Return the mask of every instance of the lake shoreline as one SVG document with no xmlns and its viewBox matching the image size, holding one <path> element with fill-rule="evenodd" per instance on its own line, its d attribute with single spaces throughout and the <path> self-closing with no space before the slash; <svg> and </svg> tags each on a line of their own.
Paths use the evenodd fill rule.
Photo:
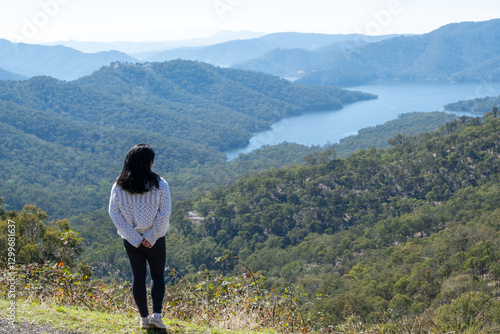
<svg viewBox="0 0 500 334">
<path fill-rule="evenodd" d="M 416 111 L 430 112 L 435 111 L 470 114 L 462 111 L 456 112 L 444 110 L 444 105 L 462 100 L 495 95 L 500 95 L 500 83 L 488 83 L 488 85 L 476 83 L 426 82 L 379 81 L 368 85 L 348 87 L 349 90 L 361 91 L 377 95 L 377 99 L 360 101 L 344 105 L 342 109 L 325 111 L 306 112 L 298 116 L 287 117 L 271 125 L 270 129 L 253 134 L 248 143 L 245 147 L 224 151 L 228 161 L 232 160 L 242 153 L 248 153 L 266 145 L 275 145 L 285 141 L 310 146 L 316 145 L 323 146 L 329 143 L 338 143 L 342 138 L 357 133 L 360 129 L 378 125 L 396 118 L 399 114 Z"/>
</svg>

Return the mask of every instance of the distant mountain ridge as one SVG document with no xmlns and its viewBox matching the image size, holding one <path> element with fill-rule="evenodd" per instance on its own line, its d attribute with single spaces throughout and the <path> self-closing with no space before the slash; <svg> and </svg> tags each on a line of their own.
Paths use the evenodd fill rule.
<svg viewBox="0 0 500 334">
<path fill-rule="evenodd" d="M 4 70 L 5 69 L 0 68 L 0 80 L 19 80 L 26 79 L 28 78 L 24 76 L 19 74 Z"/>
<path fill-rule="evenodd" d="M 447 80 L 460 82 L 481 80 L 500 81 L 500 19 L 480 22 L 466 22 L 450 24 L 423 35 L 404 35 L 366 36 L 357 34 L 343 35 L 286 32 L 269 34 L 256 38 L 234 40 L 206 46 L 178 48 L 159 52 L 153 51 L 138 53 L 140 60 L 118 51 L 110 51 L 88 54 L 62 46 L 44 46 L 10 42 L 6 40 L 0 40 L 0 68 L 24 76 L 48 75 L 64 80 L 72 80 L 87 75 L 112 62 L 159 62 L 177 59 L 200 61 L 223 67 L 233 67 L 286 77 L 290 76 L 300 78 L 298 83 L 309 85 L 322 85 L 353 86 L 376 80 Z"/>
<path fill-rule="evenodd" d="M 203 47 L 182 48 L 164 51 L 152 55 L 144 59 L 147 61 L 166 61 L 176 59 L 197 60 L 220 66 L 229 66 L 259 57 L 272 50 L 278 48 L 283 48 L 287 49 L 298 48 L 308 50 L 312 50 L 332 44 L 352 40 L 358 37 L 370 39 L 372 37 L 355 34 L 346 35 L 336 34 L 325 34 L 303 33 L 287 32 L 269 34 L 258 38 L 243 40 L 235 40 Z M 382 37 L 377 37 L 378 41 Z"/>
<path fill-rule="evenodd" d="M 138 58 L 116 50 L 102 51 L 95 53 L 85 53 L 64 45 L 42 45 L 19 43 L 14 43 L 0 38 L 0 68 L 27 77 L 31 77 L 43 75 L 51 76 L 58 79 L 70 81 L 88 75 L 113 62 L 129 63 L 152 62 L 160 62 L 178 59 L 202 61 L 214 65 L 225 67 L 258 57 L 276 48 L 314 50 L 335 43 L 342 42 L 356 38 L 379 40 L 383 37 L 373 37 L 358 35 L 336 35 L 286 32 L 270 34 L 254 38 L 232 40 L 221 43 L 205 46 L 176 48 L 164 51 L 151 51 L 139 52 L 141 47 L 150 48 L 161 47 L 162 43 L 150 42 L 133 43 L 125 42 L 103 43 L 67 41 L 65 45 L 74 45 L 84 49 L 102 50 L 104 48 L 111 48 L 115 46 L 135 51 Z M 228 39 L 230 35 L 222 34 L 220 39 Z M 247 34 L 234 36 L 252 36 Z"/>
<path fill-rule="evenodd" d="M 231 67 L 246 70 L 250 70 L 286 77 L 300 77 L 307 73 L 313 72 L 321 68 L 330 62 L 332 57 L 346 55 L 353 51 L 354 49 L 366 44 L 381 41 L 394 36 L 353 36 L 350 39 L 328 45 L 312 50 L 308 50 L 301 48 L 276 48 L 259 57 L 240 63 L 232 65 Z"/>
<path fill-rule="evenodd" d="M 133 42 L 127 41 L 105 42 L 81 41 L 72 40 L 49 43 L 46 45 L 62 45 L 84 52 L 92 53 L 104 51 L 115 50 L 128 54 L 134 57 L 141 58 L 139 54 L 153 54 L 160 51 L 183 47 L 196 47 L 221 43 L 231 40 L 256 38 L 265 34 L 262 33 L 248 31 L 221 31 L 209 37 L 189 39 L 165 41 L 151 41 Z"/>
<path fill-rule="evenodd" d="M 0 38 L 0 68 L 28 77 L 43 75 L 48 75 L 63 80 L 73 80 L 91 73 L 106 65 L 116 61 L 127 62 L 137 62 L 138 60 L 126 54 L 116 51 L 108 51 L 96 53 L 85 53 L 63 46 L 49 46 L 20 43 L 14 43 Z"/>
<path fill-rule="evenodd" d="M 449 80 L 453 81 L 500 80 L 500 71 L 498 70 L 500 50 L 500 19 L 481 22 L 465 22 L 446 25 L 427 34 L 414 36 L 401 36 L 374 43 L 359 46 L 346 53 L 334 53 L 330 60 L 303 76 L 298 82 L 304 84 L 317 85 L 321 84 L 347 86 L 367 83 L 374 80 Z"/>
</svg>

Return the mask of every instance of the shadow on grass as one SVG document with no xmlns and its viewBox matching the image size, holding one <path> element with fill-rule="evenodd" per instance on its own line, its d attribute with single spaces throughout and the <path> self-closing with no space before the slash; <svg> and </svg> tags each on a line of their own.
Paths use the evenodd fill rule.
<svg viewBox="0 0 500 334">
<path fill-rule="evenodd" d="M 159 333 L 166 334 L 171 333 L 170 331 L 169 333 L 166 329 L 150 328 L 148 330 L 147 328 L 145 333 L 152 334 L 161 334 Z"/>
</svg>

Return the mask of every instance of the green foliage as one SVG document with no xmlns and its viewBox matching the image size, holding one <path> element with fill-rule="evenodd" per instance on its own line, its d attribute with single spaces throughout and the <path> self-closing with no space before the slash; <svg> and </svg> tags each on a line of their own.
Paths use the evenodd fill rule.
<svg viewBox="0 0 500 334">
<path fill-rule="evenodd" d="M 165 316 L 229 329 L 253 329 L 258 330 L 274 328 L 284 332 L 308 331 L 322 326 L 322 315 L 318 314 L 314 317 L 300 308 L 303 296 L 299 290 L 292 287 L 285 288 L 278 291 L 265 289 L 265 277 L 250 271 L 247 266 L 240 276 L 226 277 L 219 274 L 208 272 L 201 272 L 181 280 L 173 285 L 167 285 L 163 312 Z M 19 299 L 30 302 L 47 303 L 55 303 L 60 306 L 81 306 L 93 311 L 105 311 L 111 313 L 119 313 L 135 307 L 131 294 L 131 288 L 129 283 L 105 285 L 98 281 L 89 280 L 88 276 L 73 271 L 67 265 L 47 263 L 43 265 L 27 265 L 17 266 L 15 284 Z M 0 269 L 0 282 L 5 283 L 12 273 L 4 269 Z M 10 285 L 3 283 L 0 297 L 6 299 Z M 227 256 L 218 261 L 230 263 Z M 178 276 L 177 272 L 171 271 L 170 276 Z"/>
<path fill-rule="evenodd" d="M 44 264 L 17 265 L 14 272 L 3 269 L 0 272 L 0 281 L 5 282 L 14 275 L 15 279 L 16 297 L 31 302 L 52 302 L 61 305 L 77 305 L 85 307 L 91 310 L 98 310 L 112 312 L 125 309 L 130 305 L 130 285 L 128 282 L 118 285 L 104 285 L 95 281 L 91 281 L 89 276 L 84 273 L 77 272 L 62 263 L 54 263 L 48 262 Z M 0 298 L 7 299 L 9 285 L 2 284 L 3 288 L 0 292 Z"/>
<path fill-rule="evenodd" d="M 444 110 L 457 111 L 478 112 L 482 113 L 486 113 L 492 111 L 495 117 L 498 112 L 498 107 L 500 104 L 500 96 L 495 97 L 491 97 L 477 98 L 469 100 L 464 100 L 453 103 L 448 104 L 444 106 Z"/>
<path fill-rule="evenodd" d="M 339 143 L 328 146 L 335 150 L 340 158 L 345 158 L 354 153 L 360 149 L 368 149 L 373 146 L 377 148 L 389 148 L 393 145 L 389 142 L 399 135 L 410 136 L 415 136 L 419 134 L 436 130 L 438 127 L 443 126 L 447 123 L 457 119 L 457 115 L 441 112 L 412 112 L 399 115 L 397 119 L 385 123 L 374 127 L 365 128 L 358 131 L 358 134 L 341 139 Z"/>
<path fill-rule="evenodd" d="M 310 153 L 319 152 L 325 149 L 323 147 L 315 146 L 310 147 L 293 143 L 284 142 L 280 144 L 270 146 L 266 145 L 258 149 L 247 154 L 240 154 L 238 157 L 231 161 L 227 169 L 226 173 L 230 174 L 234 171 L 241 175 L 247 174 L 264 170 L 268 170 L 272 168 L 283 168 L 304 163 L 304 157 Z"/>
<path fill-rule="evenodd" d="M 455 331 L 459 333 L 497 333 L 500 329 L 500 300 L 479 292 L 466 292 L 455 300 L 448 304 L 441 307 L 437 310 L 438 314 L 436 321 L 440 327 L 447 331 Z"/>
<path fill-rule="evenodd" d="M 286 143 L 273 146 L 267 146 L 248 154 L 241 155 L 226 165 L 220 166 L 210 172 L 203 172 L 204 181 L 213 180 L 215 184 L 228 184 L 238 176 L 254 171 L 295 165 L 303 163 L 305 155 L 313 153 L 319 156 L 324 150 L 335 149 L 339 156 L 347 156 L 360 148 L 373 146 L 390 147 L 387 141 L 399 132 L 412 135 L 434 129 L 439 125 L 456 118 L 454 115 L 442 113 L 410 113 L 401 115 L 398 119 L 376 127 L 360 130 L 358 135 L 346 138 L 339 143 L 324 147 L 308 147 L 296 144 Z M 80 234 L 84 241 L 84 251 L 80 258 L 84 262 L 93 265 L 94 273 L 97 277 L 113 276 L 128 279 L 131 275 L 127 257 L 122 250 L 121 240 L 116 238 L 116 232 L 106 210 L 93 211 L 95 212 L 79 215 L 71 218 L 71 223 Z M 169 240 L 179 252 L 169 254 L 170 264 L 176 268 L 182 268 L 190 273 L 197 270 L 204 260 L 198 258 L 196 266 L 191 265 L 190 258 L 196 255 L 189 255 L 184 249 L 183 244 L 192 242 L 177 234 L 173 226 L 169 233 L 173 235 Z M 182 234 L 189 238 L 200 220 L 193 216 L 193 221 L 186 219 L 179 209 L 175 218 L 179 223 Z M 206 197 L 194 202 L 193 208 L 189 208 L 183 204 L 183 209 L 188 211 L 192 209 L 202 216 L 207 216 L 210 212 L 208 205 L 214 201 Z M 231 237 L 224 228 L 216 234 L 215 241 L 221 240 L 225 242 Z M 209 251 L 204 258 L 210 263 L 213 257 L 227 250 L 223 247 L 219 247 L 216 252 Z M 185 181 L 188 185 L 192 184 L 195 175 L 185 175 Z M 250 254 L 252 250 L 248 247 L 244 247 L 240 250 Z M 217 188 L 216 192 L 220 194 L 224 190 Z M 238 240 L 232 243 L 238 247 Z M 200 194 L 204 194 L 205 190 L 200 190 Z M 199 254 L 198 251 L 191 254 Z"/>
<path fill-rule="evenodd" d="M 199 269 L 217 270 L 208 260 L 222 253 L 228 253 L 241 259 L 251 267 L 269 277 L 268 286 L 275 288 L 292 283 L 303 286 L 310 296 L 321 294 L 321 300 L 313 302 L 313 312 L 326 312 L 329 323 L 343 323 L 342 311 L 349 305 L 366 324 L 378 324 L 380 314 L 412 317 L 422 315 L 426 309 L 439 307 L 454 300 L 467 291 L 478 291 L 491 296 L 497 295 L 493 286 L 500 257 L 499 210 L 499 119 L 487 117 L 482 119 L 462 117 L 433 132 L 417 136 L 396 136 L 388 150 L 371 149 L 358 151 L 345 159 L 339 159 L 332 154 L 325 159 L 318 153 L 309 156 L 310 166 L 296 166 L 285 169 L 276 169 L 245 177 L 225 189 L 217 189 L 174 207 L 169 242 L 180 242 L 185 246 L 177 252 L 173 246 L 168 257 L 169 265 L 192 273 Z"/>
<path fill-rule="evenodd" d="M 125 334 L 140 333 L 155 333 L 159 331 L 153 329 L 145 330 L 138 330 L 137 324 L 138 316 L 137 311 L 129 309 L 111 313 L 104 311 L 91 311 L 84 307 L 74 306 L 64 306 L 53 303 L 28 302 L 18 299 L 17 306 L 16 319 L 13 328 L 8 325 L 4 327 L 6 331 L 30 331 L 34 333 L 40 333 L 59 332 L 63 331 L 70 332 L 89 333 L 112 334 L 121 333 Z M 261 333 L 276 334 L 276 331 L 269 329 L 261 329 L 254 331 L 246 329 L 225 329 L 218 327 L 210 327 L 205 324 L 200 324 L 171 318 L 163 317 L 167 333 L 190 334 L 204 334 L 208 333 L 219 334 L 228 334 L 232 333 L 243 334 L 250 334 Z M 9 305 L 9 301 L 0 299 L 0 307 L 6 309 Z"/>
<path fill-rule="evenodd" d="M 70 225 L 66 219 L 58 220 L 48 223 L 48 216 L 45 212 L 33 205 L 25 205 L 19 213 L 11 214 L 8 219 L 0 220 L 0 248 L 1 252 L 0 257 L 0 266 L 6 267 L 8 262 L 9 247 L 14 247 L 15 250 L 14 255 L 15 263 L 25 264 L 40 263 L 47 261 L 55 261 L 73 264 L 77 256 L 82 250 L 82 238 L 78 236 L 77 232 L 73 231 Z"/>
</svg>

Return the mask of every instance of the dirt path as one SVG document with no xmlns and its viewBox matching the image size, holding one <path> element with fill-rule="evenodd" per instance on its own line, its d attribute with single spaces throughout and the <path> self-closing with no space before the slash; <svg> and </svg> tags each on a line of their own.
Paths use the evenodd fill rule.
<svg viewBox="0 0 500 334">
<path fill-rule="evenodd" d="M 12 334 L 16 333 L 27 334 L 45 334 L 43 333 L 52 334 L 82 334 L 78 332 L 70 331 L 57 330 L 47 325 L 41 325 L 34 323 L 30 323 L 26 320 L 22 320 L 18 323 L 14 327 L 10 326 L 10 322 L 4 318 L 0 318 L 0 334 Z"/>
</svg>

